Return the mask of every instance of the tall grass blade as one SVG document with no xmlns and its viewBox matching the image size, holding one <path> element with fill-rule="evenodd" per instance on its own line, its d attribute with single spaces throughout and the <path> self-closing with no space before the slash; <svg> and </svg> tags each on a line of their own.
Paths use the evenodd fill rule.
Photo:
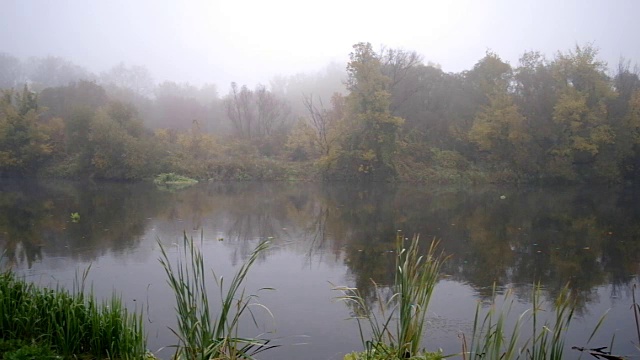
<svg viewBox="0 0 640 360">
<path fill-rule="evenodd" d="M 85 293 L 85 285 L 89 269 L 85 269 L 81 277 L 77 276 L 71 292 L 58 287 L 54 289 L 40 288 L 17 277 L 10 270 L 0 274 L 0 337 L 7 339 L 19 339 L 37 343 L 50 348 L 68 358 L 88 357 L 97 358 L 140 359 L 146 354 L 146 341 L 142 324 L 142 315 L 127 312 L 120 299 L 114 294 L 111 301 L 98 306 L 92 292 Z"/>
<path fill-rule="evenodd" d="M 266 251 L 269 245 L 268 241 L 261 241 L 246 261 L 235 273 L 227 288 L 224 277 L 219 277 L 212 271 L 221 301 L 220 309 L 214 318 L 211 313 L 204 260 L 202 253 L 195 245 L 193 240 L 184 235 L 182 251 L 174 267 L 165 248 L 159 243 L 162 255 L 159 260 L 166 273 L 168 284 L 174 292 L 178 322 L 177 328 L 172 330 L 180 342 L 176 345 L 175 359 L 252 359 L 255 354 L 279 346 L 270 344 L 269 340 L 257 338 L 247 338 L 239 336 L 239 326 L 244 314 L 249 315 L 253 323 L 257 325 L 257 321 L 252 309 L 253 305 L 263 309 L 271 316 L 271 312 L 264 306 L 254 302 L 257 296 L 253 294 L 246 294 L 243 285 L 250 269 L 262 252 Z"/>
<path fill-rule="evenodd" d="M 421 352 L 420 347 L 426 325 L 427 311 L 434 288 L 439 279 L 441 266 L 446 257 L 437 251 L 438 241 L 432 241 L 425 255 L 421 253 L 419 245 L 419 236 L 414 236 L 408 246 L 404 246 L 404 238 L 399 231 L 396 240 L 396 261 L 394 283 L 390 288 L 392 294 L 387 302 L 383 300 L 382 288 L 373 282 L 377 299 L 377 308 L 372 309 L 356 288 L 344 287 L 333 287 L 344 294 L 337 299 L 344 301 L 354 312 L 354 317 L 357 321 L 364 352 L 364 359 L 402 359 L 418 356 Z M 365 335 L 365 326 L 370 334 L 370 338 Z"/>
<path fill-rule="evenodd" d="M 540 325 L 540 312 L 545 311 L 542 303 L 540 285 L 535 285 L 532 297 L 532 308 L 519 315 L 510 332 L 506 329 L 505 324 L 511 313 L 514 300 L 513 296 L 509 290 L 504 294 L 503 307 L 499 310 L 495 310 L 495 293 L 492 307 L 487 311 L 482 322 L 478 321 L 481 309 L 480 305 L 477 306 L 474 324 L 471 337 L 471 345 L 469 349 L 469 358 L 496 359 L 504 360 L 524 358 L 534 360 L 557 360 L 562 359 L 564 355 L 566 334 L 574 314 L 575 302 L 567 285 L 564 287 L 553 303 L 553 321 L 546 320 Z M 522 334 L 522 328 L 526 322 L 532 323 L 531 336 L 524 338 Z M 600 326 L 600 322 L 596 328 Z"/>
</svg>

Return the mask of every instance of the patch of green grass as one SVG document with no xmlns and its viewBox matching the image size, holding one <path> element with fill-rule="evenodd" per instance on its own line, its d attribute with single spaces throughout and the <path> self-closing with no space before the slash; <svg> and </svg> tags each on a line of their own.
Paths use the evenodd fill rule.
<svg viewBox="0 0 640 360">
<path fill-rule="evenodd" d="M 62 359 L 63 357 L 54 352 L 49 346 L 35 343 L 29 343 L 19 340 L 7 340 L 7 341 L 0 339 L 0 358 L 4 360 L 32 360 L 41 359 L 45 360 Z"/>
<path fill-rule="evenodd" d="M 141 359 L 145 354 L 146 341 L 142 324 L 142 315 L 129 314 L 118 297 L 114 296 L 108 301 L 98 304 L 93 295 L 84 293 L 84 282 L 87 275 L 87 270 L 71 292 L 60 288 L 52 289 L 40 288 L 17 277 L 11 271 L 0 274 L 0 338 L 7 340 L 19 340 L 50 347 L 54 351 L 66 357 L 83 356 L 87 355 L 96 358 L 104 358 Z M 19 353 L 24 354 L 37 349 L 27 349 Z"/>
<path fill-rule="evenodd" d="M 61 357 L 53 351 L 48 345 L 39 344 L 32 341 L 30 342 L 20 339 L 9 339 L 7 340 L 0 338 L 0 359 L 57 359 Z"/>
<path fill-rule="evenodd" d="M 389 348 L 385 345 L 381 344 L 381 345 L 369 352 L 365 351 L 361 352 L 353 352 L 345 355 L 343 360 L 382 360 L 397 359 L 393 357 L 390 357 L 394 350 Z M 448 356 L 444 356 L 441 352 L 424 352 L 414 356 L 403 358 L 401 359 L 406 360 L 439 360 L 444 359 Z"/>
<path fill-rule="evenodd" d="M 191 186 L 199 182 L 197 180 L 183 176 L 173 173 L 163 173 L 156 176 L 153 182 L 157 186 L 162 189 L 174 190 L 183 188 Z"/>
<path fill-rule="evenodd" d="M 178 337 L 179 343 L 173 359 L 199 360 L 210 359 L 253 359 L 254 355 L 274 347 L 269 340 L 257 338 L 248 338 L 240 337 L 238 332 L 240 320 L 244 315 L 249 315 L 257 327 L 257 323 L 251 307 L 258 306 L 271 314 L 267 308 L 254 302 L 256 295 L 246 294 L 243 285 L 249 270 L 260 254 L 268 248 L 269 241 L 260 242 L 248 259 L 238 270 L 227 287 L 223 278 L 212 273 L 220 294 L 221 307 L 214 317 L 211 310 L 207 288 L 208 279 L 206 275 L 203 256 L 192 240 L 185 235 L 182 249 L 176 264 L 172 265 L 170 258 L 164 247 L 160 244 L 162 255 L 160 261 L 166 272 L 169 284 L 175 295 L 178 327 L 172 330 Z"/>
</svg>

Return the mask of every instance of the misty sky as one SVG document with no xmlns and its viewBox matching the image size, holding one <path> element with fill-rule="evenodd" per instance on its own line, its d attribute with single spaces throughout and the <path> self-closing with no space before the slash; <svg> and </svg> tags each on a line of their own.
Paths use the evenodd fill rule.
<svg viewBox="0 0 640 360">
<path fill-rule="evenodd" d="M 216 83 L 225 93 L 231 81 L 250 84 L 265 83 L 274 76 L 318 70 L 331 61 L 345 62 L 354 42 L 369 41 L 377 48 L 382 44 L 417 51 L 428 61 L 439 63 L 446 72 L 469 69 L 490 49 L 514 65 L 525 50 L 539 50 L 551 57 L 558 50 L 566 51 L 576 45 L 592 42 L 601 50 L 600 54 L 613 70 L 621 55 L 637 63 L 640 59 L 640 0 L 568 0 L 538 0 L 534 1 L 480 0 L 423 1 L 325 0 L 315 2 L 302 0 L 195 0 L 189 1 L 147 0 L 2 0 L 0 18 L 0 51 L 20 57 L 55 55 L 66 58 L 97 73 L 104 71 L 121 61 L 128 65 L 145 65 L 157 81 L 170 80 L 195 84 Z"/>
</svg>

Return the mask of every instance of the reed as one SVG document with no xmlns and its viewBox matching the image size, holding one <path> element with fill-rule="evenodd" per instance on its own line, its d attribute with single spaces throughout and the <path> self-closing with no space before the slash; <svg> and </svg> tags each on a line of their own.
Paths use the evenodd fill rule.
<svg viewBox="0 0 640 360">
<path fill-rule="evenodd" d="M 441 354 L 421 351 L 420 346 L 423 336 L 428 308 L 434 288 L 439 278 L 441 265 L 446 258 L 443 254 L 437 252 L 437 242 L 433 241 L 425 255 L 421 254 L 419 243 L 419 236 L 414 236 L 406 248 L 405 240 L 399 231 L 396 241 L 397 252 L 394 283 L 390 288 L 392 294 L 388 301 L 383 300 L 382 288 L 374 282 L 377 295 L 376 309 L 371 308 L 356 288 L 344 287 L 334 287 L 343 293 L 338 299 L 346 302 L 354 311 L 364 349 L 364 353 L 348 354 L 345 359 L 424 359 L 440 358 Z"/>
<path fill-rule="evenodd" d="M 172 330 L 178 338 L 174 359 L 196 360 L 213 359 L 253 359 L 253 355 L 277 346 L 271 344 L 269 339 L 239 337 L 239 327 L 242 316 L 248 314 L 257 327 L 257 322 L 251 307 L 258 306 L 271 314 L 267 308 L 255 302 L 256 295 L 246 293 L 243 284 L 250 269 L 260 254 L 268 248 L 269 242 L 263 241 L 255 248 L 247 260 L 238 270 L 227 288 L 223 279 L 212 272 L 221 300 L 221 307 L 214 317 L 211 311 L 203 254 L 185 233 L 182 249 L 174 266 L 165 248 L 160 244 L 162 255 L 160 261 L 167 275 L 168 282 L 175 295 L 178 327 Z"/>
<path fill-rule="evenodd" d="M 479 302 L 476 310 L 470 346 L 463 342 L 463 359 L 493 359 L 508 360 L 512 359 L 549 360 L 562 359 L 564 355 L 566 334 L 574 314 L 575 303 L 568 286 L 564 287 L 553 303 L 552 315 L 551 319 L 541 319 L 542 315 L 546 313 L 541 296 L 541 289 L 539 285 L 534 288 L 532 299 L 532 307 L 519 315 L 513 325 L 507 326 L 507 320 L 510 316 L 514 302 L 513 294 L 508 290 L 504 295 L 501 309 L 496 307 L 495 294 L 491 306 L 482 317 L 482 308 Z M 590 340 L 598 329 L 603 319 L 602 318 L 591 334 Z M 531 324 L 531 328 L 527 332 L 526 324 Z"/>
<path fill-rule="evenodd" d="M 146 341 L 142 324 L 142 315 L 130 314 L 123 306 L 120 298 L 114 295 L 109 301 L 98 304 L 93 295 L 84 293 L 84 284 L 88 271 L 84 272 L 81 280 L 76 279 L 76 284 L 71 292 L 58 287 L 54 289 L 40 288 L 17 277 L 10 271 L 0 274 L 0 338 L 7 340 L 23 340 L 47 346 L 57 353 L 70 357 L 87 356 L 99 359 L 105 358 L 118 359 L 143 359 L 146 354 Z"/>
<path fill-rule="evenodd" d="M 474 320 L 470 346 L 468 346 L 464 340 L 462 355 L 463 359 L 476 359 L 480 358 L 485 359 L 502 359 L 506 360 L 516 358 L 519 356 L 521 350 L 518 346 L 524 317 L 528 314 L 528 311 L 520 315 L 509 331 L 508 322 L 512 309 L 514 303 L 514 299 L 510 292 L 505 293 L 502 307 L 497 310 L 495 298 L 495 288 L 492 305 L 483 317 L 481 316 L 482 308 L 480 301 L 477 305 Z"/>
</svg>

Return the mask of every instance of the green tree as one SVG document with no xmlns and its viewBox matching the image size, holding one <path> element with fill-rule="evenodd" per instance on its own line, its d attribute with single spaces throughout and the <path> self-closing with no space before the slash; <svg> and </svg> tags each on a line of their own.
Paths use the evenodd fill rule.
<svg viewBox="0 0 640 360">
<path fill-rule="evenodd" d="M 634 179 L 640 170 L 640 90 L 636 90 L 629 98 L 626 111 L 616 131 L 617 137 L 616 147 L 619 155 L 622 175 L 629 179 Z"/>
<path fill-rule="evenodd" d="M 68 117 L 64 119 L 64 134 L 66 142 L 66 152 L 67 156 L 66 161 L 69 169 L 62 172 L 68 176 L 75 176 L 89 171 L 91 165 L 92 150 L 90 145 L 89 136 L 92 123 L 96 110 L 86 106 L 78 106 L 73 109 Z"/>
<path fill-rule="evenodd" d="M 516 105 L 525 119 L 525 130 L 531 137 L 528 152 L 528 168 L 532 174 L 540 175 L 549 160 L 549 151 L 553 144 L 553 140 L 556 135 L 556 126 L 553 120 L 554 107 L 556 102 L 555 89 L 555 83 L 550 64 L 540 52 L 526 52 L 521 56 L 519 65 L 515 70 L 514 78 L 515 82 L 513 97 Z"/>
<path fill-rule="evenodd" d="M 451 95 L 449 84 L 451 77 L 440 69 L 433 66 L 417 65 L 408 70 L 408 75 L 396 84 L 391 90 L 393 115 L 402 117 L 406 121 L 402 128 L 404 135 L 411 135 L 411 139 L 426 143 L 431 146 L 447 146 L 450 141 L 450 119 L 445 112 L 456 107 L 452 104 L 456 98 Z"/>
<path fill-rule="evenodd" d="M 465 73 L 465 77 L 475 91 L 478 103 L 487 104 L 490 100 L 490 96 L 496 92 L 507 91 L 510 85 L 513 74 L 510 65 L 502 60 L 499 56 L 491 51 L 487 51 L 484 58 L 483 58 L 475 64 L 473 69 Z"/>
<path fill-rule="evenodd" d="M 84 81 L 80 81 L 71 83 L 65 86 L 48 88 L 45 89 L 38 94 L 38 103 L 43 109 L 45 118 L 60 117 L 65 119 L 69 118 L 76 109 L 80 107 L 84 107 L 95 110 L 98 108 L 107 104 L 109 99 L 104 88 L 94 82 Z"/>
<path fill-rule="evenodd" d="M 616 137 L 615 150 L 617 162 L 620 168 L 621 174 L 624 179 L 631 180 L 636 179 L 640 171 L 640 129 L 640 78 L 637 72 L 638 69 L 631 70 L 629 62 L 621 61 L 618 66 L 618 72 L 613 79 L 613 83 L 617 96 L 609 101 L 608 106 L 609 115 Z"/>
</svg>

